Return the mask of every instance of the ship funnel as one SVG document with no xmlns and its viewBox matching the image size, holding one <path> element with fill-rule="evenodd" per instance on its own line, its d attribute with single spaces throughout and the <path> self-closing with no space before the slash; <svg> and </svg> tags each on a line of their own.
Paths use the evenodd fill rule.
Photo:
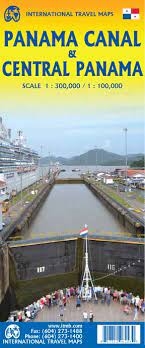
<svg viewBox="0 0 145 348">
<path fill-rule="evenodd" d="M 8 129 L 8 136 L 10 140 L 11 138 L 11 129 Z"/>
</svg>

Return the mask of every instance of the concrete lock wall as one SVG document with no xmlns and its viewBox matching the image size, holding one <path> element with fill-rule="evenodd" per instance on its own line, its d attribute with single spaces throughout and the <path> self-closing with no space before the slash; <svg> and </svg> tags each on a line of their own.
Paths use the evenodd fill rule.
<svg viewBox="0 0 145 348">
<path fill-rule="evenodd" d="M 25 233 L 25 229 L 29 226 L 35 217 L 38 211 L 41 207 L 48 195 L 52 188 L 54 184 L 54 179 L 51 179 L 49 183 L 45 184 L 44 186 L 40 191 L 38 195 L 39 196 L 34 197 L 33 201 L 29 203 L 25 209 L 12 223 L 5 227 L 6 228 L 1 231 L 1 238 L 6 241 L 7 239 L 15 233 L 21 234 L 19 233 L 21 232 Z"/>
<path fill-rule="evenodd" d="M 101 200 L 120 222 L 128 231 L 132 233 L 133 236 L 144 235 L 144 224 L 142 220 L 140 222 L 140 218 L 135 216 L 134 214 L 122 205 L 109 196 L 103 191 L 98 187 L 84 179 L 85 184 L 86 184 L 91 191 Z"/>
<path fill-rule="evenodd" d="M 74 271 L 76 266 L 76 241 L 75 240 L 71 241 L 53 242 L 51 243 L 22 246 L 11 248 L 11 254 L 13 258 L 15 266 L 17 278 L 20 280 L 29 280 L 34 278 L 43 277 L 50 275 L 57 274 L 66 273 Z"/>
<path fill-rule="evenodd" d="M 0 303 L 2 302 L 8 289 L 9 285 L 9 263 L 8 248 L 6 243 L 1 242 L 0 247 Z"/>
<path fill-rule="evenodd" d="M 20 280 L 28 280 L 40 277 L 45 277 L 50 275 L 61 274 L 72 272 L 78 272 L 78 279 L 82 272 L 82 267 L 84 252 L 84 240 L 81 239 L 52 242 L 46 242 L 43 244 L 37 244 L 12 247 L 10 249 L 14 261 L 17 277 Z M 120 241 L 96 240 L 90 239 L 89 244 L 89 258 L 91 271 L 96 272 L 108 273 L 116 270 L 122 266 L 126 266 L 132 263 L 136 263 L 119 273 L 119 275 L 124 275 L 139 278 L 144 276 L 144 245 Z"/>
<path fill-rule="evenodd" d="M 115 271 L 121 268 L 124 270 L 119 272 L 118 275 L 123 275 L 130 276 L 138 278 L 140 277 L 144 277 L 144 245 L 115 242 L 110 242 L 106 241 L 102 242 L 90 241 L 89 246 L 90 244 L 90 255 L 89 259 L 91 268 L 93 272 L 106 272 L 106 273 Z M 133 265 L 131 264 L 136 263 Z M 123 268 L 126 267 L 126 269 Z"/>
</svg>

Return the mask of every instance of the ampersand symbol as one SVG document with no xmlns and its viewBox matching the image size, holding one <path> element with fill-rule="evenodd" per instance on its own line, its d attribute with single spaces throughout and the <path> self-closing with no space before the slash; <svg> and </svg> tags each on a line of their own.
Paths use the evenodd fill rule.
<svg viewBox="0 0 145 348">
<path fill-rule="evenodd" d="M 70 50 L 68 55 L 70 59 L 71 58 L 76 58 L 76 50 Z"/>
</svg>

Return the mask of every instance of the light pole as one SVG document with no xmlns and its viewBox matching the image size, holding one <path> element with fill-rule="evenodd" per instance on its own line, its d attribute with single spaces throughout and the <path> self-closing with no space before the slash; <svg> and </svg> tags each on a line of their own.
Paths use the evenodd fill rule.
<svg viewBox="0 0 145 348">
<path fill-rule="evenodd" d="M 49 154 L 49 158 L 48 169 L 48 173 L 50 176 L 50 169 L 51 165 L 50 156 L 50 151 Z"/>
<path fill-rule="evenodd" d="M 43 164 L 41 162 L 41 171 L 42 183 L 43 181 Z M 41 144 L 41 160 L 42 158 L 43 150 L 43 146 Z"/>
<path fill-rule="evenodd" d="M 123 130 L 125 134 L 125 176 L 126 188 L 127 186 L 127 171 L 128 161 L 127 146 L 127 134 L 128 130 L 129 129 L 125 128 Z"/>
<path fill-rule="evenodd" d="M 103 165 L 103 150 L 104 152 L 103 148 L 99 149 L 101 150 L 101 168 Z"/>
<path fill-rule="evenodd" d="M 97 153 L 97 147 L 95 145 L 96 154 L 95 152 L 96 165 L 96 173 L 97 171 L 97 164 L 98 160 Z"/>
</svg>

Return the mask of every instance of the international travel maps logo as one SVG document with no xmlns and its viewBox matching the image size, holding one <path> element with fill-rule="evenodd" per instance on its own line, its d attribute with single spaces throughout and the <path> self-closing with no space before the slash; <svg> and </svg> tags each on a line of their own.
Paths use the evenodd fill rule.
<svg viewBox="0 0 145 348">
<path fill-rule="evenodd" d="M 4 14 L 4 18 L 6 22 L 15 21 L 13 22 L 18 22 L 20 19 L 20 9 L 16 6 L 10 6 L 5 10 Z"/>
</svg>

